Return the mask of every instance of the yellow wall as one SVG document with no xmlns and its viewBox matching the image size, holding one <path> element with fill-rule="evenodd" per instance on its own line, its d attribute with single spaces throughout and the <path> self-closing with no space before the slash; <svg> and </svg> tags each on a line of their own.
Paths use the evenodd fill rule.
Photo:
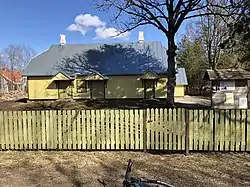
<svg viewBox="0 0 250 187">
<path fill-rule="evenodd" d="M 51 81 L 52 77 L 28 77 L 28 93 L 29 99 L 58 99 L 58 90 L 54 81 Z"/>
<path fill-rule="evenodd" d="M 175 88 L 175 97 L 183 97 L 185 94 L 185 86 L 183 85 L 177 85 Z"/>
<path fill-rule="evenodd" d="M 109 99 L 130 98 L 144 98 L 144 91 L 143 87 L 142 82 L 139 78 L 141 76 L 109 76 L 105 90 L 105 98 Z M 51 81 L 52 77 L 28 77 L 28 89 L 29 99 L 33 100 L 38 99 L 58 99 L 58 90 L 54 81 Z M 161 77 L 157 82 L 155 90 L 156 98 L 167 98 L 167 78 Z M 74 99 L 90 99 L 90 88 L 87 89 L 87 92 L 83 93 L 77 93 L 76 84 L 76 80 L 82 78 L 80 77 L 73 81 L 73 86 L 72 90 Z M 179 85 L 175 87 L 175 96 L 184 96 L 185 86 Z"/>
<path fill-rule="evenodd" d="M 105 92 L 105 97 L 114 99 L 117 98 L 143 98 L 144 96 L 144 91 L 143 89 L 141 80 L 138 78 L 141 76 L 109 76 L 109 81 L 108 79 L 107 84 Z"/>
</svg>

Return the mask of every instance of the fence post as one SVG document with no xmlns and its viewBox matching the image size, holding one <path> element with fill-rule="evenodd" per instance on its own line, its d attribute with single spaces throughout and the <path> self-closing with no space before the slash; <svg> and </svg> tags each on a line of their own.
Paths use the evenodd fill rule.
<svg viewBox="0 0 250 187">
<path fill-rule="evenodd" d="M 145 154 L 147 151 L 147 113 L 146 109 L 143 109 L 143 150 Z"/>
<path fill-rule="evenodd" d="M 189 110 L 187 109 L 185 109 L 185 155 L 187 156 L 189 153 L 189 137 L 190 139 L 189 134 Z"/>
</svg>

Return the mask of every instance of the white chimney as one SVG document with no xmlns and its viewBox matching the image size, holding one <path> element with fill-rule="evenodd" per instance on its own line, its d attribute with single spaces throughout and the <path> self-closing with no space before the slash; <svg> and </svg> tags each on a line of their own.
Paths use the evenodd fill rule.
<svg viewBox="0 0 250 187">
<path fill-rule="evenodd" d="M 143 43 L 144 41 L 144 32 L 143 31 L 139 31 L 138 36 L 138 41 L 139 43 Z"/>
<path fill-rule="evenodd" d="M 60 34 L 60 45 L 65 45 L 66 43 L 66 35 L 62 34 Z"/>
</svg>

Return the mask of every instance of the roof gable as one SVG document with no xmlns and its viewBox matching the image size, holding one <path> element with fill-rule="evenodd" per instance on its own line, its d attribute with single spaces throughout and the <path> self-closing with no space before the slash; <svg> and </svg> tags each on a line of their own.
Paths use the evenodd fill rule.
<svg viewBox="0 0 250 187">
<path fill-rule="evenodd" d="M 71 78 L 62 72 L 58 72 L 52 79 L 53 81 L 60 80 L 70 80 Z"/>
<path fill-rule="evenodd" d="M 156 74 L 151 71 L 146 71 L 141 77 L 141 79 L 158 79 L 159 78 Z"/>
<path fill-rule="evenodd" d="M 88 80 L 107 80 L 108 78 L 107 77 L 102 75 L 98 73 L 93 73 L 89 75 L 88 75 L 83 79 Z"/>
</svg>

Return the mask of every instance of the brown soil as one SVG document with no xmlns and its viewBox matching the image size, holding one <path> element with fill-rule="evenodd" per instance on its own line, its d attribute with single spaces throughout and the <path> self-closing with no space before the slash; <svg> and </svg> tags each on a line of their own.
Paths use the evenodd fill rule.
<svg viewBox="0 0 250 187">
<path fill-rule="evenodd" d="M 134 163 L 132 173 L 136 176 L 153 178 L 167 181 L 176 186 L 183 186 L 192 187 L 205 186 L 214 187 L 212 186 L 225 187 L 250 186 L 250 154 L 245 153 L 241 154 L 235 154 L 231 153 L 225 154 L 218 153 L 200 154 L 192 154 L 188 156 L 180 155 L 158 155 L 146 154 L 138 152 L 12 152 L 0 152 L 0 186 L 78 186 L 95 187 L 102 186 L 98 181 L 104 181 L 108 187 L 122 186 L 123 179 L 128 158 L 132 158 Z"/>
<path fill-rule="evenodd" d="M 169 106 L 166 102 L 165 100 L 77 100 L 79 101 L 73 100 L 68 100 L 46 101 L 33 101 L 27 102 L 27 100 L 23 99 L 15 101 L 16 100 L 0 100 L 0 110 L 51 110 L 74 109 L 103 109 L 107 108 L 111 109 L 118 108 L 124 109 L 129 108 L 127 109 L 136 108 L 168 108 Z M 210 107 L 203 104 L 190 103 L 186 103 L 181 100 L 181 102 L 176 102 L 176 107 L 187 108 L 207 108 Z"/>
</svg>

